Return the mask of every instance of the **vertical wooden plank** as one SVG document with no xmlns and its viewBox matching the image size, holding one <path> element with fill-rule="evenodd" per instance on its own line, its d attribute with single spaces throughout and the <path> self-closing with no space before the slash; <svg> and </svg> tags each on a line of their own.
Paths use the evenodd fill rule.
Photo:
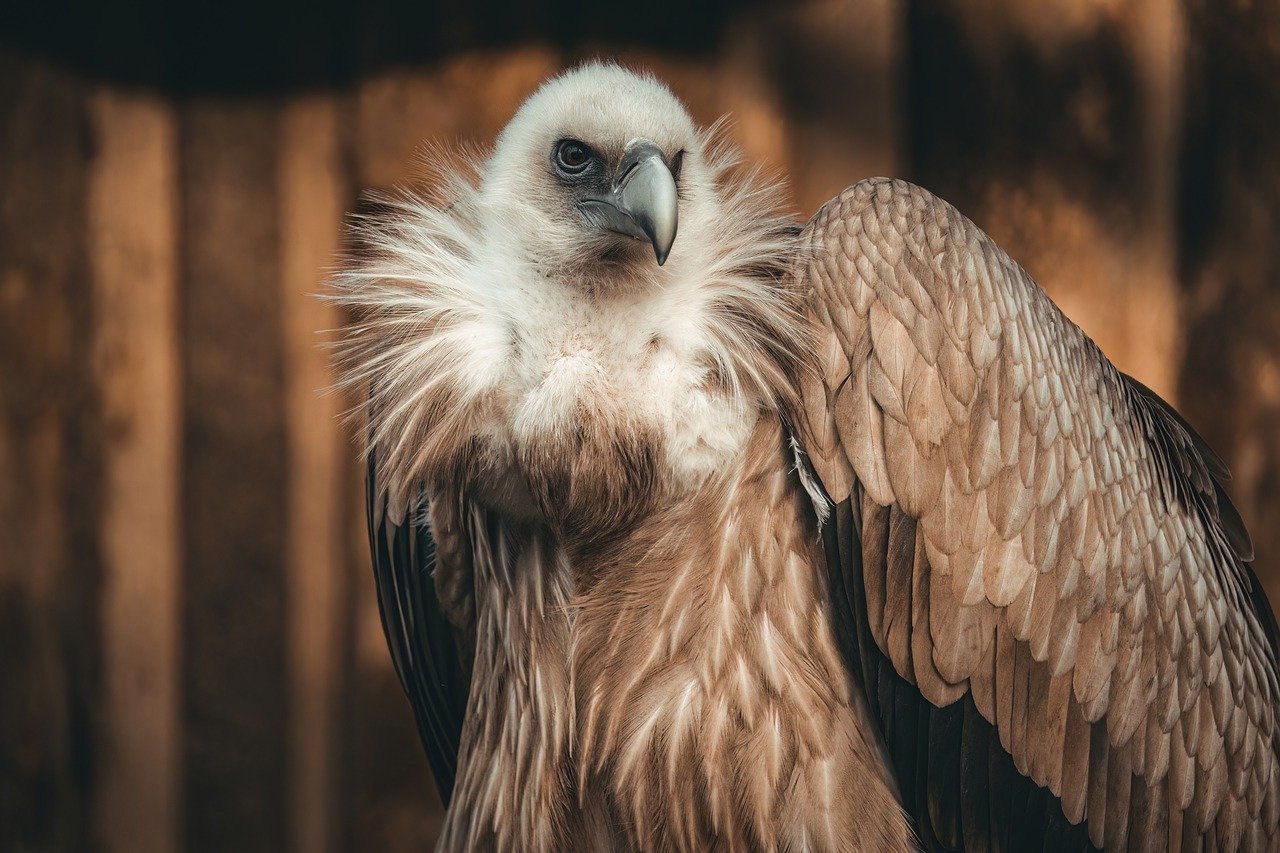
<svg viewBox="0 0 1280 853">
<path fill-rule="evenodd" d="M 349 453 L 338 424 L 343 398 L 333 391 L 327 344 L 341 319 L 331 305 L 318 298 L 326 272 L 335 261 L 341 223 L 348 194 L 344 172 L 338 104 L 334 96 L 317 95 L 298 98 L 284 106 L 280 121 L 279 185 L 281 228 L 282 301 L 285 345 L 286 415 L 289 466 L 287 540 L 290 729 L 289 799 L 292 846 L 295 850 L 322 853 L 336 847 L 335 785 L 339 766 L 337 693 L 343 672 L 345 565 L 345 469 Z"/>
<path fill-rule="evenodd" d="M 184 431 L 184 687 L 185 843 L 191 850 L 279 851 L 285 846 L 286 800 L 285 486 L 288 467 L 284 434 L 284 393 L 277 179 L 278 125 L 274 103 L 201 100 L 184 105 L 181 120 L 182 225 L 184 294 L 182 307 Z"/>
<path fill-rule="evenodd" d="M 103 652 L 102 754 L 95 783 L 95 832 L 102 849 L 122 853 L 174 850 L 178 845 L 179 808 L 178 675 L 178 584 L 180 575 L 178 346 L 176 336 L 176 125 L 171 106 L 158 98 L 99 91 L 91 103 L 95 149 L 88 198 L 94 304 L 97 320 L 94 348 L 107 437 L 103 463 L 104 497 L 101 521 Z"/>
<path fill-rule="evenodd" d="M 1178 371 L 1184 355 L 1183 317 L 1184 301 L 1178 278 L 1177 219 L 1178 161 L 1184 118 L 1184 77 L 1187 58 L 1187 38 L 1184 4 L 1178 0 L 1135 0 L 1125 6 L 1121 25 L 1131 41 L 1134 66 L 1142 97 L 1140 112 L 1145 155 L 1140 162 L 1139 193 L 1134 196 L 1143 227 L 1133 251 L 1135 271 L 1123 333 L 1126 339 L 1145 346 L 1146 354 L 1134 357 L 1129 369 L 1173 403 L 1179 403 Z"/>
<path fill-rule="evenodd" d="M 76 79 L 34 60 L 0 53 L 0 630 L 0 850 L 74 850 L 89 847 L 88 816 L 98 693 L 98 617 L 99 554 L 96 530 L 101 488 L 97 467 L 99 419 L 90 368 L 91 306 L 87 270 L 84 205 L 90 136 L 86 124 L 84 89 Z"/>
</svg>

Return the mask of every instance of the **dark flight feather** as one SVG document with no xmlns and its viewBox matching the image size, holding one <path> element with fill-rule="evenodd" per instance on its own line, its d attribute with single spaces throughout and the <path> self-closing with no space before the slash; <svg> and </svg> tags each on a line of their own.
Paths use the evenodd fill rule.
<svg viewBox="0 0 1280 853">
<path fill-rule="evenodd" d="M 375 461 L 370 453 L 366 479 L 366 500 L 373 568 L 382 625 L 400 682 L 411 704 L 417 728 L 444 805 L 448 807 L 457 773 L 458 753 L 468 689 L 468 678 L 461 662 L 451 626 L 441 610 L 434 583 L 436 548 L 423 512 L 408 512 L 403 523 L 396 526 L 387 516 L 385 495 L 377 483 Z"/>
</svg>

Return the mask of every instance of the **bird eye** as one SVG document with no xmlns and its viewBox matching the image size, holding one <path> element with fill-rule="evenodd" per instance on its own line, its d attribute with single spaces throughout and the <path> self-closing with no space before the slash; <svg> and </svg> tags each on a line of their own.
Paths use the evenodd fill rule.
<svg viewBox="0 0 1280 853">
<path fill-rule="evenodd" d="M 578 174 L 585 170 L 589 164 L 592 156 L 590 150 L 581 142 L 571 139 L 564 139 L 557 146 L 555 154 L 556 165 L 563 171 L 572 174 Z"/>
</svg>

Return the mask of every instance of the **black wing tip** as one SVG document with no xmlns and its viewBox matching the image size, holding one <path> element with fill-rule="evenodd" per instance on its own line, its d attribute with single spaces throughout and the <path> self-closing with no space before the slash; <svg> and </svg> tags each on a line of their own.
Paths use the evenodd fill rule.
<svg viewBox="0 0 1280 853">
<path fill-rule="evenodd" d="M 1229 482 L 1232 478 L 1232 474 L 1226 463 L 1179 411 L 1141 381 L 1126 373 L 1120 372 L 1125 381 L 1143 398 L 1155 404 L 1159 410 L 1180 427 L 1197 452 L 1207 471 L 1219 482 Z"/>
<path fill-rule="evenodd" d="M 1251 563 L 1255 558 L 1255 549 L 1250 535 L 1237 508 L 1220 484 L 1215 484 L 1217 501 L 1218 517 L 1228 541 L 1235 553 L 1242 562 Z"/>
<path fill-rule="evenodd" d="M 412 709 L 420 741 L 435 781 L 436 790 L 447 808 L 456 780 L 458 753 L 468 685 L 466 676 L 462 673 L 450 627 L 436 598 L 434 583 L 434 543 L 425 519 L 409 514 L 398 520 L 392 518 L 382 489 L 378 483 L 376 459 L 371 450 L 367 459 L 366 504 L 375 587 L 384 634 L 399 681 Z"/>
<path fill-rule="evenodd" d="M 1255 559 L 1254 545 L 1241 516 L 1223 486 L 1233 478 L 1227 465 L 1198 432 L 1175 408 L 1144 384 L 1130 375 L 1120 372 L 1120 376 L 1153 416 L 1162 420 L 1165 429 L 1179 437 L 1172 442 L 1161 441 L 1167 453 L 1181 456 L 1185 461 L 1209 474 L 1213 492 L 1201 491 L 1228 544 L 1239 560 L 1248 564 Z"/>
</svg>

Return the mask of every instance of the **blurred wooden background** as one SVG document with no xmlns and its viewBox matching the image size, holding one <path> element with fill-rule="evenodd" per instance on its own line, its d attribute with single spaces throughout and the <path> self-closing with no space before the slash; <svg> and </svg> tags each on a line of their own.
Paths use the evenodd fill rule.
<svg viewBox="0 0 1280 853">
<path fill-rule="evenodd" d="M 347 403 L 329 394 L 323 331 L 340 323 L 316 293 L 359 189 L 410 180 L 422 141 L 487 143 L 539 80 L 582 57 L 615 56 L 666 78 L 703 123 L 729 112 L 746 155 L 790 176 L 796 212 L 806 215 L 846 184 L 873 173 L 906 176 L 944 194 L 1006 246 L 1120 365 L 1179 405 L 1235 470 L 1232 490 L 1258 546 L 1257 570 L 1280 601 L 1280 12 L 1275 2 L 1179 0 L 863 0 L 699 4 L 661 0 L 615 7 L 567 2 L 230 2 L 175 11 L 157 0 L 129 3 L 10 1 L 0 11 L 0 850 L 420 850 L 434 838 L 440 811 L 380 634 L 368 569 L 357 452 L 335 419 Z"/>
</svg>

